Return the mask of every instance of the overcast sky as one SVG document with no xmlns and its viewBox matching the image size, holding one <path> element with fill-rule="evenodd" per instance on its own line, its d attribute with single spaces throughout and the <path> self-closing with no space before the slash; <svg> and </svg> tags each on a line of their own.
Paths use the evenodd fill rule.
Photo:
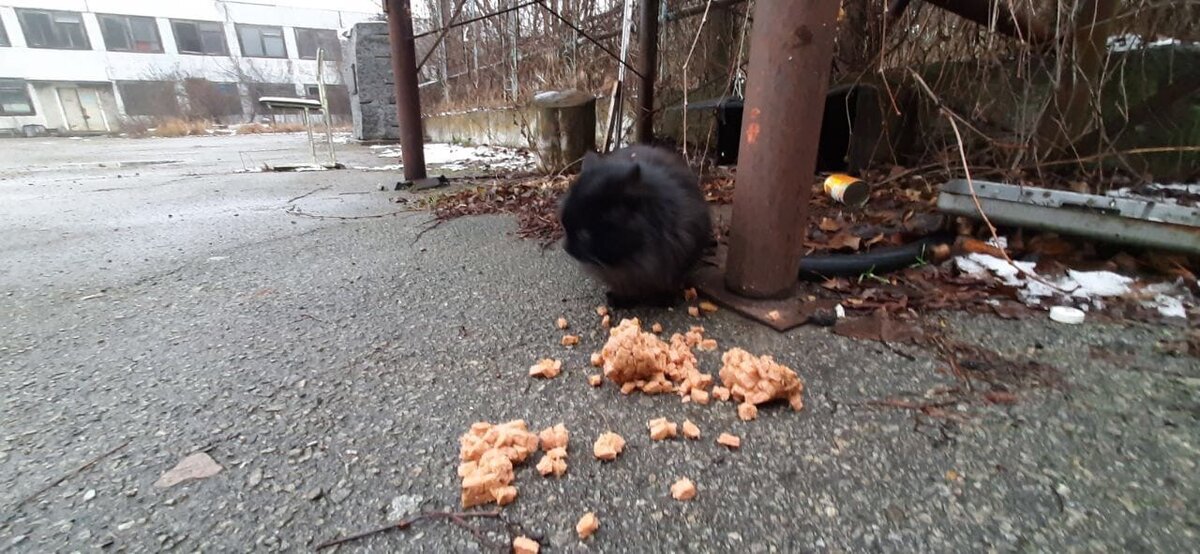
<svg viewBox="0 0 1200 554">
<path fill-rule="evenodd" d="M 245 0 L 252 3 L 274 4 L 284 6 L 291 6 L 309 8 L 332 9 L 340 9 L 349 11 L 353 11 L 375 13 L 382 12 L 382 4 L 383 0 L 342 0 L 335 2 L 331 2 L 328 0 Z"/>
</svg>

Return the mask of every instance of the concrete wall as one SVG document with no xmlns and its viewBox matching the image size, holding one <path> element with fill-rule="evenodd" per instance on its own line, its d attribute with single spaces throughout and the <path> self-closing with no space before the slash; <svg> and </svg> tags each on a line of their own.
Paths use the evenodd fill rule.
<svg viewBox="0 0 1200 554">
<path fill-rule="evenodd" d="M 294 28 L 343 30 L 376 14 L 328 9 L 297 8 L 216 0 L 165 1 L 161 0 L 0 0 L 0 18 L 13 46 L 0 49 L 0 78 L 15 78 L 31 82 L 74 82 L 85 83 L 149 80 L 178 80 L 186 77 L 207 79 L 216 82 L 241 82 L 252 81 L 300 85 L 316 83 L 317 65 L 315 60 L 299 60 Z M 90 46 L 88 50 L 63 50 L 28 47 L 16 12 L 18 8 L 60 10 L 81 13 Z M 163 53 L 107 52 L 96 14 L 117 14 L 156 17 Z M 229 56 L 179 54 L 171 23 L 173 19 L 223 22 Z M 235 27 L 235 23 L 282 26 L 288 59 L 243 58 Z M 0 117 L 0 129 L 33 123 L 54 127 L 51 107 L 35 99 L 36 116 Z M 337 63 L 327 62 L 323 71 L 326 84 L 343 84 L 342 70 Z M 118 92 L 115 105 L 123 114 L 123 106 Z"/>
<path fill-rule="evenodd" d="M 355 25 L 351 31 L 349 43 L 346 49 L 343 69 L 349 74 L 345 77 L 350 86 L 352 119 L 355 139 L 364 140 L 398 140 L 399 136 L 387 24 L 382 22 L 364 22 Z"/>
</svg>

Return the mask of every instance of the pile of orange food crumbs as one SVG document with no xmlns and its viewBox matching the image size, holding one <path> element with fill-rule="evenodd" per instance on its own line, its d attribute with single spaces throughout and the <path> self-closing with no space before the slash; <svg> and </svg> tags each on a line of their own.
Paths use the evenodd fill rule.
<svg viewBox="0 0 1200 554">
<path fill-rule="evenodd" d="M 650 333 L 642 332 L 638 318 L 622 320 L 620 324 L 610 330 L 610 336 L 598 359 L 603 364 L 605 376 L 621 386 L 622 393 L 628 394 L 636 390 L 649 394 L 676 392 L 689 400 L 693 390 L 698 389 L 702 391 L 711 386 L 714 380 L 711 374 L 702 374 L 697 368 L 697 361 L 691 349 L 705 340 L 702 327 L 693 327 L 685 334 L 673 334 L 669 343 Z"/>
<path fill-rule="evenodd" d="M 713 397 L 721 401 L 728 401 L 730 398 L 730 391 L 728 388 L 721 386 L 714 386 L 712 392 Z"/>
<path fill-rule="evenodd" d="M 515 420 L 503 424 L 495 425 L 485 422 L 479 422 L 472 425 L 469 431 L 460 438 L 460 464 L 458 474 L 462 480 L 461 499 L 464 509 L 492 502 L 505 505 L 516 499 L 517 491 L 511 484 L 514 478 L 513 465 L 522 462 L 538 447 L 538 437 L 528 431 L 524 420 Z"/>
<path fill-rule="evenodd" d="M 576 530 L 580 540 L 584 540 L 591 536 L 599 527 L 599 522 L 594 513 L 588 512 L 580 519 L 576 526 Z"/>
<path fill-rule="evenodd" d="M 540 377 L 548 379 L 553 378 L 560 374 L 562 364 L 560 360 L 546 359 L 542 359 L 536 364 L 532 366 L 529 371 L 529 375 L 533 377 Z"/>
<path fill-rule="evenodd" d="M 700 429 L 691 420 L 685 420 L 682 425 L 682 430 L 683 434 L 686 438 L 694 440 L 700 438 Z"/>
<path fill-rule="evenodd" d="M 670 488 L 671 494 L 676 500 L 685 501 L 693 499 L 696 495 L 696 488 L 694 483 L 688 478 L 684 477 L 676 481 Z"/>
<path fill-rule="evenodd" d="M 540 445 L 543 450 L 548 450 L 562 447 L 563 449 L 568 445 L 569 437 L 569 433 L 564 424 L 559 424 L 552 427 L 546 428 L 539 433 Z"/>
<path fill-rule="evenodd" d="M 748 402 L 744 402 L 738 405 L 737 412 L 740 419 L 744 421 L 750 421 L 756 419 L 757 415 L 757 408 L 755 405 Z"/>
<path fill-rule="evenodd" d="M 605 432 L 598 437 L 593 448 L 593 453 L 596 458 L 605 461 L 613 461 L 622 452 L 625 445 L 625 440 L 618 434 L 611 432 Z"/>
<path fill-rule="evenodd" d="M 726 433 L 721 433 L 717 439 L 717 443 L 732 449 L 736 449 L 740 448 L 740 437 Z"/>
<path fill-rule="evenodd" d="M 739 348 L 733 348 L 723 354 L 723 366 L 719 373 L 722 383 L 729 388 L 733 398 L 739 401 L 757 405 L 777 399 L 786 399 L 794 411 L 803 409 L 803 383 L 793 370 L 777 363 L 769 356 L 756 357 Z"/>
<path fill-rule="evenodd" d="M 540 549 L 539 543 L 525 536 L 520 536 L 513 539 L 512 546 L 512 550 L 513 554 L 538 554 Z"/>
<path fill-rule="evenodd" d="M 566 330 L 569 326 L 568 320 L 562 317 L 559 317 L 556 322 L 556 326 L 561 330 Z"/>
<path fill-rule="evenodd" d="M 678 432 L 678 426 L 675 422 L 670 422 L 665 418 L 658 418 L 648 422 L 648 426 L 651 439 L 657 441 L 676 437 Z"/>
<path fill-rule="evenodd" d="M 564 335 L 561 340 L 562 346 L 568 347 L 572 347 L 578 344 L 580 340 L 580 337 L 576 335 Z"/>
</svg>

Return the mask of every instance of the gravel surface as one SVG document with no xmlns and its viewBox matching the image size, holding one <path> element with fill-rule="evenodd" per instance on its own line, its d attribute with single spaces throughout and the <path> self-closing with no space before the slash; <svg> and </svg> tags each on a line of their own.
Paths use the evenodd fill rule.
<svg viewBox="0 0 1200 554">
<path fill-rule="evenodd" d="M 0 171 L 0 369 L 0 551 L 309 551 L 319 543 L 420 512 L 458 508 L 457 438 L 473 422 L 524 418 L 534 430 L 562 422 L 571 432 L 568 475 L 560 479 L 538 477 L 533 458 L 517 471 L 518 500 L 504 510 L 505 518 L 551 551 L 946 552 L 988 551 L 1179 552 L 1194 550 L 1199 530 L 1200 365 L 1196 359 L 1161 355 L 1154 343 L 1180 335 L 1174 328 L 1089 324 L 1078 326 L 941 313 L 945 334 L 1013 356 L 1027 356 L 1059 368 L 1064 388 L 1019 390 L 1016 405 L 964 405 L 949 418 L 930 418 L 868 401 L 956 384 L 928 351 L 846 339 L 812 326 L 779 335 L 720 310 L 702 323 L 721 346 L 772 354 L 806 379 L 805 412 L 765 406 L 753 422 L 738 421 L 733 403 L 702 406 L 587 386 L 588 356 L 604 337 L 593 309 L 604 296 L 560 251 L 513 238 L 513 220 L 502 215 L 454 220 L 419 237 L 429 214 L 408 213 L 365 219 L 311 218 L 288 214 L 289 205 L 313 214 L 357 217 L 401 210 L 379 187 L 381 171 L 235 175 L 210 162 L 197 161 L 122 177 L 117 191 L 113 168 L 78 169 L 65 187 L 61 175 L 1 167 Z M 466 552 L 487 550 L 471 534 L 445 522 L 429 522 L 338 548 L 356 552 Z M 203 450 L 224 469 L 215 475 L 162 489 L 153 484 L 184 457 Z M 701 440 L 650 442 L 644 424 L 655 417 L 696 421 Z M 612 464 L 592 459 L 591 442 L 608 429 L 628 439 L 624 453 Z M 683 310 L 626 312 L 678 332 L 697 322 Z M 563 375 L 548 381 L 527 378 L 528 366 L 547 355 L 564 360 Z M 669 486 L 682 476 L 695 481 L 699 495 L 688 503 L 670 499 Z M 581 544 L 573 526 L 589 510 L 600 519 L 600 531 Z M 179 148 L 185 139 L 106 142 L 108 152 L 125 146 Z M 565 350 L 554 321 L 565 316 L 583 343 Z M 303 138 L 263 137 L 260 147 L 303 148 Z M 721 431 L 741 436 L 742 448 L 733 452 L 713 442 Z M 477 521 L 490 541 L 507 541 L 504 525 Z M 720 352 L 699 353 L 702 369 L 717 371 Z M 215 173 L 177 181 L 203 164 Z M 86 470 L 78 467 L 116 448 Z M 370 154 L 347 144 L 350 156 Z M 12 140 L 16 150 L 36 142 Z"/>
</svg>

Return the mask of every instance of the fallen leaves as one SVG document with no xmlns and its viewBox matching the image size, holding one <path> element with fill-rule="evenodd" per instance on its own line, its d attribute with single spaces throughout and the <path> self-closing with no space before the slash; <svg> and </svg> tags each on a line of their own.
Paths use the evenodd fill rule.
<svg viewBox="0 0 1200 554">
<path fill-rule="evenodd" d="M 198 452 L 185 457 L 174 467 L 162 475 L 153 485 L 158 488 L 168 488 L 187 481 L 209 478 L 221 472 L 223 468 L 206 453 Z"/>
<path fill-rule="evenodd" d="M 892 319 L 886 311 L 880 310 L 864 317 L 844 318 L 837 320 L 833 327 L 833 332 L 839 335 L 854 339 L 879 341 L 887 343 L 904 343 L 914 341 L 922 336 L 921 328 L 913 321 Z"/>
</svg>

